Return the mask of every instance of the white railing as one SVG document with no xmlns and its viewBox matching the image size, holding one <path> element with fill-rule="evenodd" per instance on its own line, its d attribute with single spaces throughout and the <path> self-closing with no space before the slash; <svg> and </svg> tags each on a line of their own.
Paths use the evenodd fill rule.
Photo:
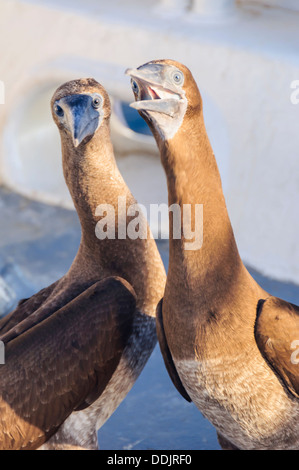
<svg viewBox="0 0 299 470">
<path fill-rule="evenodd" d="M 160 0 L 160 6 L 163 10 L 175 13 L 191 12 L 191 13 L 209 17 L 221 17 L 226 18 L 235 13 L 236 9 L 244 4 L 266 7 L 277 8 L 288 10 L 299 11 L 299 4 L 298 0 Z"/>
<path fill-rule="evenodd" d="M 247 4 L 251 5 L 268 7 L 272 8 L 276 8 L 293 11 L 298 11 L 299 13 L 299 4 L 298 0 L 239 0 L 240 4 Z"/>
</svg>

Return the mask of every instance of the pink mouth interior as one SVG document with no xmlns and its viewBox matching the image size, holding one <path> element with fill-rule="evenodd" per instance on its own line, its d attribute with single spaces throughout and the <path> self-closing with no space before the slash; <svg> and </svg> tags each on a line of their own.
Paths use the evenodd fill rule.
<svg viewBox="0 0 299 470">
<path fill-rule="evenodd" d="M 148 89 L 150 95 L 152 99 L 160 99 L 160 98 L 156 92 L 149 86 Z"/>
</svg>

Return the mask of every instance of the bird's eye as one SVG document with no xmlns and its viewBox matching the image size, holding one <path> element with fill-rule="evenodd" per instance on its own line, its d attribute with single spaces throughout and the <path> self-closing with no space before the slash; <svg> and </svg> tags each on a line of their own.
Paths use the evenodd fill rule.
<svg viewBox="0 0 299 470">
<path fill-rule="evenodd" d="M 64 112 L 62 108 L 57 104 L 54 106 L 54 110 L 57 116 L 61 117 L 64 116 Z"/>
<path fill-rule="evenodd" d="M 131 84 L 133 92 L 137 94 L 139 89 L 138 85 L 136 81 L 132 79 L 131 82 Z"/>
<path fill-rule="evenodd" d="M 172 78 L 175 84 L 178 85 L 182 85 L 184 81 L 184 76 L 182 72 L 180 71 L 175 71 L 172 76 Z"/>
<path fill-rule="evenodd" d="M 93 99 L 92 106 L 96 109 L 97 109 L 101 106 L 102 100 L 102 99 L 99 95 L 95 95 Z"/>
</svg>

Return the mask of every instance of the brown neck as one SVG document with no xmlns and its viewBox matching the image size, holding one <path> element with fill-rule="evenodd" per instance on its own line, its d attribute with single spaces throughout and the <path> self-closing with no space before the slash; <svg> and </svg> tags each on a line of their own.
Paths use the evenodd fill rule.
<svg viewBox="0 0 299 470">
<path fill-rule="evenodd" d="M 86 247 L 93 248 L 96 241 L 95 230 L 96 224 L 99 219 L 96 215 L 96 209 L 101 204 L 111 204 L 117 208 L 117 200 L 118 192 L 125 195 L 129 194 L 128 189 L 120 177 L 116 165 L 110 138 L 109 126 L 108 125 L 102 125 L 92 139 L 87 143 L 76 148 L 71 145 L 69 141 L 63 142 L 62 148 L 63 156 L 63 168 L 65 179 L 71 195 L 80 220 L 82 231 L 82 239 Z M 115 189 L 115 186 L 119 187 L 119 191 Z"/>
<path fill-rule="evenodd" d="M 190 118 L 186 115 L 183 124 L 173 139 L 167 142 L 158 142 L 161 154 L 161 158 L 167 177 L 169 200 L 169 205 L 180 204 L 182 217 L 187 205 L 191 205 L 191 231 L 195 231 L 198 242 L 194 247 L 200 246 L 200 233 L 204 234 L 201 249 L 186 249 L 191 239 L 187 240 L 183 231 L 181 239 L 173 239 L 173 217 L 170 211 L 170 257 L 167 283 L 175 283 L 179 281 L 176 273 L 181 270 L 187 283 L 188 290 L 201 295 L 206 286 L 205 296 L 209 296 L 208 290 L 211 289 L 210 295 L 215 295 L 217 279 L 221 279 L 221 288 L 226 289 L 224 278 L 228 283 L 234 277 L 242 264 L 239 255 L 228 214 L 222 189 L 220 177 L 216 162 L 205 128 L 202 112 L 198 111 L 197 115 Z M 201 204 L 203 211 L 203 226 L 198 222 L 196 226 L 195 209 L 195 204 Z M 197 214 L 197 220 L 200 215 L 200 209 Z M 204 288 L 199 290 L 199 285 Z"/>
<path fill-rule="evenodd" d="M 137 203 L 119 172 L 115 160 L 110 135 L 108 123 L 104 123 L 93 137 L 85 146 L 81 144 L 76 150 L 62 135 L 63 167 L 65 179 L 67 184 L 80 220 L 82 231 L 82 237 L 78 254 L 69 272 L 72 278 L 81 281 L 83 277 L 100 279 L 102 275 L 115 275 L 125 278 L 134 288 L 138 297 L 137 307 L 144 311 L 148 311 L 147 302 L 152 310 L 151 301 L 152 297 L 158 294 L 160 299 L 165 282 L 163 265 L 153 239 L 148 235 L 146 239 L 130 239 L 126 231 L 119 236 L 120 219 L 126 221 L 120 225 L 126 227 L 135 216 L 127 216 L 126 210 L 128 206 Z M 96 227 L 101 217 L 96 211 L 99 205 L 107 204 L 114 209 L 115 238 L 99 239 L 96 235 Z M 119 195 L 126 204 L 125 210 L 118 207 Z M 149 288 L 154 292 L 146 292 Z M 152 264 L 152 269 L 147 265 Z M 157 282 L 158 288 L 154 288 Z M 105 217 L 106 213 L 100 214 Z"/>
</svg>

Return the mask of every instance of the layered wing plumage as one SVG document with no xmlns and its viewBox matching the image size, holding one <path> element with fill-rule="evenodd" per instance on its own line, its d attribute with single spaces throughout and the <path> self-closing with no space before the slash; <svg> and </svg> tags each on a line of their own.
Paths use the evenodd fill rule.
<svg viewBox="0 0 299 470">
<path fill-rule="evenodd" d="M 30 328 L 5 344 L 5 364 L 0 367 L 0 449 L 33 449 L 38 447 L 55 432 L 71 412 L 93 402 L 102 393 L 118 364 L 132 329 L 133 318 L 136 306 L 136 296 L 131 286 L 121 278 L 113 277 L 96 283 L 44 320 Z"/>
<path fill-rule="evenodd" d="M 275 297 L 271 297 L 259 303 L 257 319 L 255 329 L 255 335 L 257 344 L 263 356 L 282 380 L 287 388 L 295 397 L 299 398 L 299 361 L 296 355 L 296 347 L 299 351 L 299 307 L 295 305 Z"/>
</svg>

